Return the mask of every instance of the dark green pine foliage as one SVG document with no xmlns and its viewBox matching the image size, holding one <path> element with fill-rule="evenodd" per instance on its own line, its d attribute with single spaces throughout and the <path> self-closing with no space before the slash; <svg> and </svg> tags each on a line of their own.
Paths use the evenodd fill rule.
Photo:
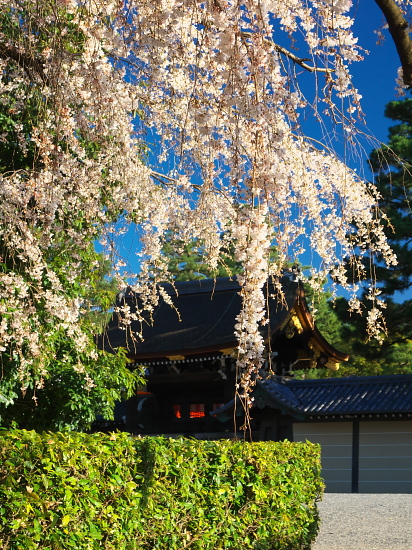
<svg viewBox="0 0 412 550">
<path fill-rule="evenodd" d="M 412 213 L 411 209 L 412 191 L 412 98 L 407 100 L 390 102 L 385 108 L 385 115 L 398 123 L 390 128 L 388 145 L 374 150 L 370 157 L 371 167 L 376 177 L 378 189 L 382 196 L 381 207 L 391 221 L 392 227 L 387 227 L 387 233 L 390 243 L 398 258 L 398 266 L 388 269 L 378 265 L 375 270 L 378 281 L 382 284 L 383 293 L 387 296 L 392 296 L 397 291 L 404 292 L 412 286 Z M 412 320 L 408 330 L 412 331 Z"/>
</svg>

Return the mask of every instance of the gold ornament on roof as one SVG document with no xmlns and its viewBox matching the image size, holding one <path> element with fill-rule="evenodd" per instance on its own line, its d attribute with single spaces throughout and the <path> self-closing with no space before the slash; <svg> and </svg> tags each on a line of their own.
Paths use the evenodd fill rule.
<svg viewBox="0 0 412 550">
<path fill-rule="evenodd" d="M 318 363 L 318 361 L 321 355 L 321 353 L 316 344 L 315 339 L 311 338 L 308 343 L 308 347 L 309 347 L 313 354 L 310 360 L 310 368 L 316 368 Z"/>
<path fill-rule="evenodd" d="M 296 332 L 300 335 L 303 331 L 303 327 L 300 321 L 296 311 L 293 307 L 290 311 L 289 317 L 286 322 L 285 334 L 286 338 L 293 338 Z"/>
<path fill-rule="evenodd" d="M 329 369 L 333 371 L 335 371 L 339 370 L 340 366 L 340 363 L 334 361 L 330 359 L 326 362 L 325 366 Z"/>
</svg>

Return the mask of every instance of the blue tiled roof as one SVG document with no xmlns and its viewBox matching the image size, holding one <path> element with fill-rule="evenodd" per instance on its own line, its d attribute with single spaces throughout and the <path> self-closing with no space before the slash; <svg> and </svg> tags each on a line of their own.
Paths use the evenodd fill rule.
<svg viewBox="0 0 412 550">
<path fill-rule="evenodd" d="M 268 406 L 278 408 L 295 416 L 350 414 L 405 413 L 412 413 L 412 375 L 397 375 L 395 376 L 358 377 L 312 380 L 291 380 L 278 377 L 264 380 L 258 382 L 259 391 L 265 398 Z"/>
</svg>

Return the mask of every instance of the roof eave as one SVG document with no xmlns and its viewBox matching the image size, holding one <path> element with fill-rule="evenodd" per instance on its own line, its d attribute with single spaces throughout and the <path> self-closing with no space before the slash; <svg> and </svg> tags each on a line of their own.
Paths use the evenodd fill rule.
<svg viewBox="0 0 412 550">
<path fill-rule="evenodd" d="M 328 356 L 331 360 L 337 364 L 339 363 L 348 361 L 350 356 L 348 354 L 341 352 L 327 342 L 316 326 L 312 315 L 310 312 L 305 296 L 303 287 L 300 283 L 299 288 L 299 293 L 297 303 L 295 307 L 295 310 L 298 316 L 300 322 L 304 330 L 312 332 L 312 337 L 318 350 Z"/>
</svg>

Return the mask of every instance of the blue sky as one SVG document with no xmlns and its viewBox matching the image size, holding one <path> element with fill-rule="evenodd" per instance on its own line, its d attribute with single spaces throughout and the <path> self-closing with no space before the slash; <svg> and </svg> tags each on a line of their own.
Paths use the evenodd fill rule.
<svg viewBox="0 0 412 550">
<path fill-rule="evenodd" d="M 368 127 L 373 135 L 381 141 L 385 141 L 387 137 L 387 129 L 392 123 L 383 116 L 384 106 L 390 101 L 397 99 L 395 93 L 395 81 L 400 63 L 397 56 L 396 50 L 389 33 L 385 31 L 386 40 L 383 45 L 377 46 L 375 30 L 382 24 L 382 15 L 374 0 L 360 0 L 356 22 L 354 28 L 354 34 L 359 37 L 359 44 L 370 51 L 370 55 L 366 56 L 365 60 L 352 66 L 352 72 L 355 84 L 363 96 L 362 103 L 366 118 Z"/>
<path fill-rule="evenodd" d="M 360 0 L 357 8 L 357 15 L 354 27 L 354 34 L 359 37 L 359 45 L 370 51 L 370 55 L 365 56 L 365 60 L 351 66 L 354 84 L 362 96 L 361 102 L 366 119 L 367 133 L 372 135 L 380 141 L 386 142 L 388 127 L 394 123 L 385 118 L 383 114 L 385 105 L 389 102 L 396 99 L 395 82 L 399 62 L 396 51 L 390 36 L 385 30 L 384 34 L 386 39 L 382 45 L 376 45 L 377 36 L 374 32 L 382 25 L 382 15 L 374 0 Z M 136 227 L 131 227 L 126 235 L 122 235 L 122 255 L 132 271 L 138 271 L 138 259 L 135 253 L 139 248 L 139 235 Z M 363 139 L 361 145 L 364 149 L 357 160 L 348 160 L 352 168 L 356 167 L 368 180 L 372 177 L 367 165 L 367 157 L 374 146 L 371 141 Z M 313 137 L 320 138 L 319 129 L 308 120 L 304 125 L 304 131 Z"/>
</svg>

